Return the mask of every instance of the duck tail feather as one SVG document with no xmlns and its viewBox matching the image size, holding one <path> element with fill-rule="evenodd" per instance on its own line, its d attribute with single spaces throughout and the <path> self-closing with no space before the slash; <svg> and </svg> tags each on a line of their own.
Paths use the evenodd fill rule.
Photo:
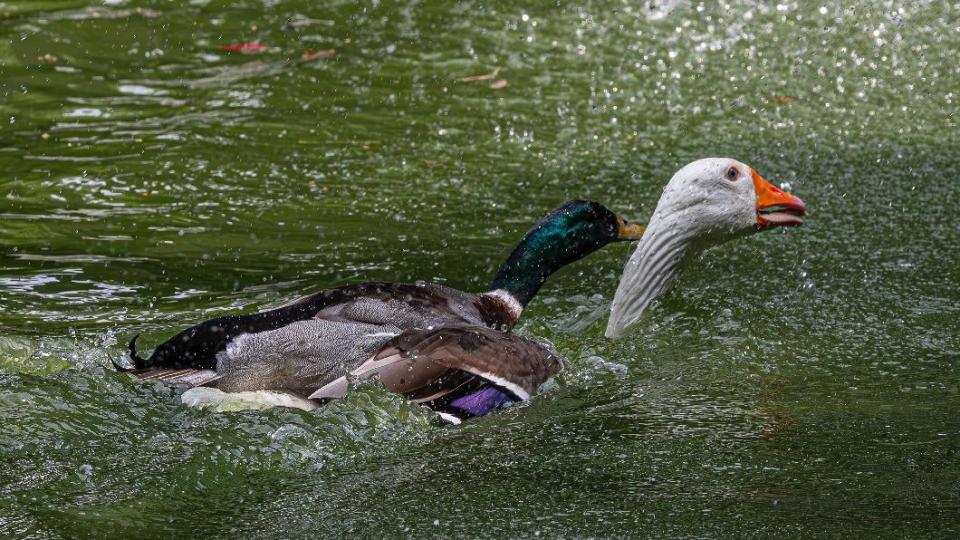
<svg viewBox="0 0 960 540">
<path fill-rule="evenodd" d="M 223 377 L 214 370 L 185 368 L 181 369 L 175 368 L 149 367 L 147 368 L 130 370 L 129 372 L 140 380 L 153 380 L 173 385 L 190 387 L 207 386 Z"/>
<path fill-rule="evenodd" d="M 135 367 L 133 368 L 125 368 L 121 369 L 114 361 L 114 365 L 117 366 L 119 371 L 129 371 L 133 369 L 142 369 L 149 366 L 149 361 L 140 356 L 137 352 L 135 344 L 140 335 L 138 332 L 131 340 L 128 345 L 131 360 L 132 360 Z"/>
</svg>

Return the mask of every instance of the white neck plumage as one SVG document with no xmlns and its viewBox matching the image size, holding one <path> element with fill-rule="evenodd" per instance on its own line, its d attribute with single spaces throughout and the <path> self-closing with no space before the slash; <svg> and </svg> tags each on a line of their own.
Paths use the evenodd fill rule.
<svg viewBox="0 0 960 540">
<path fill-rule="evenodd" d="M 609 338 L 621 337 L 628 327 L 637 321 L 650 303 L 670 286 L 684 262 L 697 256 L 705 249 L 765 228 L 803 224 L 801 217 L 807 211 L 802 200 L 781 190 L 764 179 L 751 167 L 730 158 L 706 158 L 690 163 L 679 170 L 665 186 L 645 232 L 624 270 L 611 307 L 611 314 L 605 334 Z"/>
<path fill-rule="evenodd" d="M 615 338 L 622 335 L 627 326 L 638 320 L 649 304 L 670 286 L 682 264 L 691 256 L 699 253 L 701 248 L 695 240 L 698 232 L 683 223 L 684 217 L 675 215 L 665 217 L 661 215 L 654 218 L 648 225 L 646 231 L 625 267 L 611 307 L 611 313 L 605 334 L 609 338 Z"/>
</svg>

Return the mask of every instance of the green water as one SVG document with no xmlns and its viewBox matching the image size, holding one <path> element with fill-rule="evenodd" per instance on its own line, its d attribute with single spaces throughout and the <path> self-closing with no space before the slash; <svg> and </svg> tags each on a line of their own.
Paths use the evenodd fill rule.
<svg viewBox="0 0 960 540">
<path fill-rule="evenodd" d="M 602 1 L 527 5 L 282 1 L 20 1 L 0 5 L 0 536 L 37 538 L 142 536 L 287 537 L 956 537 L 960 532 L 960 210 L 960 12 L 946 3 L 714 4 Z M 439 427 L 430 414 L 374 387 L 360 387 L 341 402 L 312 413 L 280 409 L 223 413 L 186 409 L 168 387 L 134 382 L 108 368 L 134 332 L 148 349 L 198 319 L 281 304 L 303 293 L 363 280 L 430 281 L 481 291 L 528 225 L 569 197 L 592 197 L 635 221 L 646 219 L 671 173 L 690 160 L 713 155 L 737 157 L 803 198 L 813 212 L 804 228 L 771 232 L 713 250 L 655 305 L 633 336 L 614 343 L 603 338 L 604 320 L 629 246 L 614 245 L 556 274 L 526 312 L 519 332 L 549 338 L 568 359 L 566 372 L 531 402 L 458 427 Z M 225 51 L 224 45 L 255 41 L 269 48 L 254 55 Z M 329 50 L 335 55 L 303 62 L 303 52 Z"/>
</svg>

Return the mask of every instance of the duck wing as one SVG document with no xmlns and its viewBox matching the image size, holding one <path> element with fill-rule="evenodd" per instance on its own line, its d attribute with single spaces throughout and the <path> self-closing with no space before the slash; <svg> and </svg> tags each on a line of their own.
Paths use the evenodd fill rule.
<svg viewBox="0 0 960 540">
<path fill-rule="evenodd" d="M 216 384 L 219 389 L 228 392 L 259 390 L 282 390 L 305 396 L 318 387 L 344 375 L 382 348 L 384 344 L 402 332 L 395 326 L 315 319 L 291 322 L 278 329 L 240 335 L 227 344 L 224 351 L 218 353 L 218 373 L 221 377 Z"/>
<path fill-rule="evenodd" d="M 283 391 L 305 396 L 320 386 L 344 375 L 377 352 L 391 339 L 402 332 L 394 326 L 314 319 L 290 322 L 274 330 L 239 334 L 227 342 L 223 350 L 216 354 L 216 369 L 150 367 L 126 371 L 141 379 L 157 380 L 169 384 L 191 386 L 214 385 L 222 391 L 231 392 L 266 390 Z"/>
<path fill-rule="evenodd" d="M 437 285 L 384 283 L 365 283 L 326 290 L 301 298 L 280 307 L 251 314 L 219 317 L 202 322 L 179 333 L 158 346 L 148 359 L 141 358 L 135 351 L 136 336 L 130 343 L 130 355 L 137 369 L 153 367 L 219 370 L 218 360 L 231 343 L 243 336 L 280 330 L 301 321 L 322 320 L 346 324 L 356 324 L 394 327 L 401 329 L 456 324 L 485 324 L 486 315 L 477 295 Z"/>
<path fill-rule="evenodd" d="M 562 362 L 554 349 L 547 344 L 482 326 L 454 326 L 434 329 L 410 329 L 389 340 L 382 349 L 347 375 L 328 383 L 311 394 L 310 398 L 327 400 L 341 397 L 346 393 L 350 379 L 363 380 L 378 378 L 387 389 L 404 395 L 416 402 L 430 403 L 463 396 L 491 385 L 505 391 L 516 400 L 527 400 L 540 385 L 562 369 Z"/>
</svg>

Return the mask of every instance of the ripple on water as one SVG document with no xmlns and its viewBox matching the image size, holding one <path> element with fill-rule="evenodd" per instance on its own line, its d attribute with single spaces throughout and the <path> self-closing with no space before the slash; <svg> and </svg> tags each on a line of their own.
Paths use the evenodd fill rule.
<svg viewBox="0 0 960 540">
<path fill-rule="evenodd" d="M 5 2 L 3 136 L 0 154 L 0 422 L 0 528 L 11 536 L 233 536 L 296 537 L 334 530 L 345 536 L 543 537 L 706 536 L 933 536 L 954 533 L 957 496 L 958 266 L 956 109 L 959 47 L 955 13 L 937 3 L 710 3 L 597 1 L 580 5 L 284 2 L 154 3 L 73 1 L 70 9 L 47 10 L 51 2 Z M 566 371 L 532 402 L 456 428 L 437 428 L 429 414 L 370 386 L 312 414 L 293 411 L 211 413 L 180 407 L 175 391 L 105 370 L 132 334 L 143 331 L 148 346 L 203 318 L 279 305 L 305 292 L 360 280 L 439 281 L 470 290 L 481 290 L 527 226 L 567 197 L 595 198 L 638 223 L 648 219 L 663 184 L 681 164 L 704 155 L 736 155 L 805 199 L 814 213 L 802 229 L 764 233 L 708 253 L 680 278 L 681 287 L 657 301 L 636 333 L 616 343 L 602 337 L 605 313 L 630 247 L 614 244 L 554 276 L 525 313 L 519 332 L 548 337 L 569 360 Z M 267 49 L 245 56 L 223 46 L 255 39 Z M 302 64 L 305 50 L 336 52 Z"/>
</svg>

